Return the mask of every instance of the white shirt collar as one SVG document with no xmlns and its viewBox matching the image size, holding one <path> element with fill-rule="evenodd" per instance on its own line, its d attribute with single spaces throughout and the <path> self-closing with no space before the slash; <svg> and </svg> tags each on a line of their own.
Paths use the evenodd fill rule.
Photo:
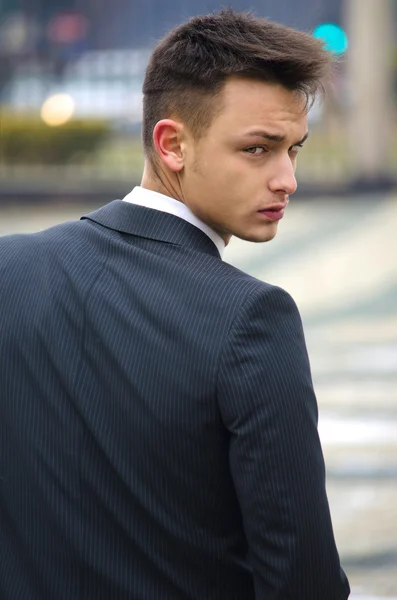
<svg viewBox="0 0 397 600">
<path fill-rule="evenodd" d="M 217 248 L 222 259 L 225 248 L 225 243 L 219 234 L 195 216 L 189 208 L 181 202 L 160 193 L 138 186 L 136 186 L 132 191 L 123 198 L 124 201 L 171 214 L 183 219 L 203 231 L 213 242 Z"/>
</svg>

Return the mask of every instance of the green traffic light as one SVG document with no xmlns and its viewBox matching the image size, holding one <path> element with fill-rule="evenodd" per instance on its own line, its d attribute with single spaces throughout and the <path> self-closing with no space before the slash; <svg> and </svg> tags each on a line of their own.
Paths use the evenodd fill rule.
<svg viewBox="0 0 397 600">
<path fill-rule="evenodd" d="M 324 41 L 325 48 L 335 54 L 343 54 L 347 50 L 348 46 L 348 39 L 346 34 L 344 30 L 339 26 L 335 24 L 331 23 L 325 23 L 316 27 L 313 33 L 314 37 L 321 39 Z"/>
</svg>

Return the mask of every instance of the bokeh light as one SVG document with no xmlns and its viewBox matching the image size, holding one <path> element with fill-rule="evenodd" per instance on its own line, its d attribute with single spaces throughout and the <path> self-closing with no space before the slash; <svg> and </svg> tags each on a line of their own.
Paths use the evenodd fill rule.
<svg viewBox="0 0 397 600">
<path fill-rule="evenodd" d="M 331 23 L 323 23 L 316 27 L 313 33 L 314 37 L 324 40 L 325 48 L 335 54 L 342 54 L 347 51 L 348 45 L 348 40 L 347 35 L 343 29 L 338 25 Z"/>
<path fill-rule="evenodd" d="M 68 94 L 57 94 L 48 98 L 43 104 L 41 111 L 41 118 L 48 126 L 59 126 L 64 124 L 71 119 L 75 110 L 75 100 Z"/>
</svg>

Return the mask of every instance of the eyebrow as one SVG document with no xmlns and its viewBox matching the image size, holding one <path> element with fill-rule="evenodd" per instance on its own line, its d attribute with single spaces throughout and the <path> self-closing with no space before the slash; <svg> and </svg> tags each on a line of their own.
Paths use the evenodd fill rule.
<svg viewBox="0 0 397 600">
<path fill-rule="evenodd" d="M 276 135 L 268 133 L 264 131 L 254 131 L 256 132 L 252 132 L 248 133 L 249 137 L 262 137 L 268 140 L 269 141 L 277 143 L 281 143 L 285 141 L 286 137 L 282 135 Z M 301 140 L 292 145 L 296 145 L 303 144 L 307 139 L 309 135 L 308 131 Z"/>
</svg>

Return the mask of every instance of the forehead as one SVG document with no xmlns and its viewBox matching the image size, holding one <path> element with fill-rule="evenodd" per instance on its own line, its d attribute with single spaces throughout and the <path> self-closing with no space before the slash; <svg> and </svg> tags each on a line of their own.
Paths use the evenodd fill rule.
<svg viewBox="0 0 397 600">
<path fill-rule="evenodd" d="M 306 133 L 307 125 L 307 115 L 305 98 L 295 92 L 288 90 L 281 85 L 247 79 L 245 78 L 235 77 L 228 79 L 221 93 L 222 107 L 213 125 L 222 129 L 232 127 L 234 131 L 239 130 L 244 131 L 253 127 L 263 126 L 273 132 L 285 135 L 295 135 L 302 131 L 302 137 Z"/>
</svg>

